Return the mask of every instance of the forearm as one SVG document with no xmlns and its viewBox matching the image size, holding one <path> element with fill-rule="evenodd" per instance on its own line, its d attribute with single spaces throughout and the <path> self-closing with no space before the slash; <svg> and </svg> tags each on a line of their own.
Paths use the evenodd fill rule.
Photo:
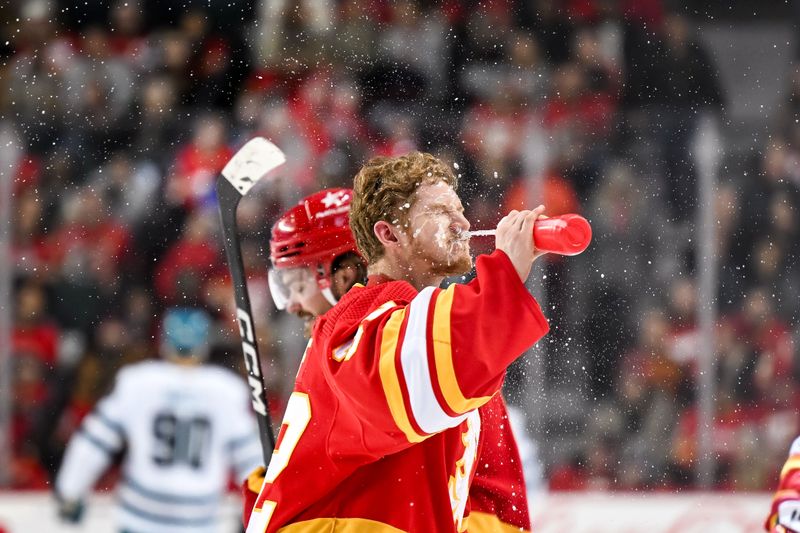
<svg viewBox="0 0 800 533">
<path fill-rule="evenodd" d="M 67 501 L 77 501 L 83 499 L 110 464 L 112 456 L 111 450 L 104 450 L 97 444 L 91 441 L 89 436 L 79 433 L 74 436 L 67 447 L 61 467 L 56 478 L 55 489 L 60 499 Z"/>
<path fill-rule="evenodd" d="M 498 390 L 507 367 L 548 332 L 549 326 L 538 304 L 521 281 L 507 256 L 501 250 L 489 255 L 478 258 L 476 279 L 465 287 L 452 287 L 439 296 L 441 303 L 437 303 L 437 323 L 434 329 L 434 347 L 446 352 L 446 357 L 437 357 L 437 368 L 444 376 L 449 372 L 448 361 L 452 361 L 452 372 L 457 378 L 458 386 L 465 398 L 490 396 Z M 439 335 L 446 325 L 451 337 L 442 339 Z M 452 304 L 447 306 L 446 301 L 452 290 Z M 458 401 L 450 407 L 462 410 Z"/>
</svg>

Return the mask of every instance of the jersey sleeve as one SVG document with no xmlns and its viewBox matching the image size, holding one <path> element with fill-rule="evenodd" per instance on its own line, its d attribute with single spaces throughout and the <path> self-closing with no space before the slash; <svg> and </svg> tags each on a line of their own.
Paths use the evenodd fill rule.
<svg viewBox="0 0 800 533">
<path fill-rule="evenodd" d="M 124 371 L 121 371 L 111 393 L 100 401 L 92 412 L 86 416 L 69 442 L 55 482 L 56 491 L 59 497 L 67 501 L 80 500 L 90 491 L 95 483 L 107 468 L 115 455 L 123 449 L 126 439 L 126 433 L 123 425 L 125 406 L 125 382 Z"/>
<path fill-rule="evenodd" d="M 363 320 L 354 336 L 332 350 L 328 362 L 328 380 L 341 403 L 350 406 L 365 427 L 365 434 L 382 435 L 390 440 L 378 439 L 381 453 L 393 451 L 384 447 L 403 447 L 460 424 L 471 411 L 487 403 L 501 387 L 507 367 L 548 331 L 548 325 L 538 305 L 520 280 L 508 257 L 500 250 L 491 255 L 478 257 L 476 278 L 468 284 L 454 284 L 445 290 L 429 287 L 421 291 L 409 303 L 401 305 L 390 300 L 374 310 Z"/>
<path fill-rule="evenodd" d="M 765 530 L 774 533 L 800 533 L 800 436 L 793 442 L 788 459 L 781 470 L 779 485 L 773 497 L 770 513 L 765 523 Z"/>
</svg>

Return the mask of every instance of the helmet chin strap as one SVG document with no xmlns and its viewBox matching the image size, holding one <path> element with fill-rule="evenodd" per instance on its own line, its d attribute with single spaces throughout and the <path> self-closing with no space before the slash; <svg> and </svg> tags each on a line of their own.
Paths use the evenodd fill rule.
<svg viewBox="0 0 800 533">
<path fill-rule="evenodd" d="M 334 295 L 331 288 L 332 286 L 332 273 L 322 264 L 318 264 L 316 270 L 316 276 L 318 287 L 325 298 L 333 307 L 338 303 L 338 299 Z"/>
<path fill-rule="evenodd" d="M 330 287 L 326 287 L 326 288 L 321 289 L 322 294 L 331 305 L 334 306 L 338 303 L 338 301 L 334 295 Z"/>
</svg>

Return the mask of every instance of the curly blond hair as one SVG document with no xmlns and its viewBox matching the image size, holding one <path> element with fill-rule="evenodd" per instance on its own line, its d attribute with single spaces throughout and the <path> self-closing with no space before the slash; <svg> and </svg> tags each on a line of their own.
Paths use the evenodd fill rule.
<svg viewBox="0 0 800 533">
<path fill-rule="evenodd" d="M 414 205 L 416 189 L 423 184 L 433 184 L 444 181 L 457 191 L 458 179 L 448 164 L 428 153 L 413 151 L 401 156 L 393 157 L 380 156 L 370 159 L 356 174 L 353 187 L 354 191 L 350 211 L 350 224 L 359 250 L 370 264 L 384 256 L 384 249 L 373 230 L 375 223 L 382 220 L 395 224 L 406 224 L 408 208 L 399 209 L 406 204 Z"/>
</svg>

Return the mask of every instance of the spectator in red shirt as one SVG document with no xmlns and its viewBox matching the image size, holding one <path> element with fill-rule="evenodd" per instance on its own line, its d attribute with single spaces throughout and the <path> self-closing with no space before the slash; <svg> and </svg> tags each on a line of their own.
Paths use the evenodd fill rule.
<svg viewBox="0 0 800 533">
<path fill-rule="evenodd" d="M 172 302 L 187 295 L 192 298 L 199 295 L 202 284 L 210 275 L 221 268 L 220 257 L 216 237 L 213 232 L 216 214 L 213 210 L 198 210 L 191 214 L 186 223 L 182 237 L 169 248 L 156 266 L 155 281 L 158 295 L 168 302 Z"/>
<path fill-rule="evenodd" d="M 15 320 L 12 335 L 12 413 L 11 426 L 14 455 L 11 475 L 13 488 L 45 488 L 47 478 L 37 456 L 35 441 L 36 425 L 45 402 L 52 389 L 48 379 L 56 362 L 58 354 L 59 330 L 46 316 L 46 297 L 43 287 L 35 281 L 25 281 L 17 292 L 15 306 Z"/>
<path fill-rule="evenodd" d="M 191 210 L 197 207 L 211 202 L 214 194 L 214 180 L 233 155 L 233 151 L 227 144 L 227 128 L 221 117 L 207 113 L 196 120 L 191 141 L 179 151 L 174 161 L 172 171 L 167 179 L 166 193 L 169 203 Z"/>
</svg>

